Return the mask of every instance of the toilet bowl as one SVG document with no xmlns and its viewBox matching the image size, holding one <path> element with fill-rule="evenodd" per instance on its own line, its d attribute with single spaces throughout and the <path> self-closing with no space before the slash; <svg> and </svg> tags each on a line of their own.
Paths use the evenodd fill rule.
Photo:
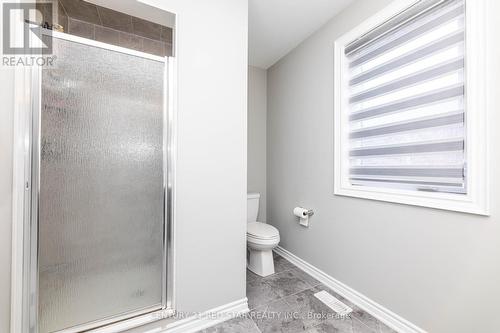
<svg viewBox="0 0 500 333">
<path fill-rule="evenodd" d="M 278 229 L 266 223 L 260 222 L 257 221 L 257 217 L 259 204 L 260 194 L 256 193 L 248 193 L 247 234 L 247 248 L 249 253 L 247 265 L 249 270 L 261 276 L 266 276 L 274 274 L 274 263 L 272 250 L 279 244 L 280 238 Z"/>
</svg>

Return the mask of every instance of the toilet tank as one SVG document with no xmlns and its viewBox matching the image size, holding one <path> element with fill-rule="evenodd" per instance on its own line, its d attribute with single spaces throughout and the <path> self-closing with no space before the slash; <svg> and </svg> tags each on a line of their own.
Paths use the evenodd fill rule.
<svg viewBox="0 0 500 333">
<path fill-rule="evenodd" d="M 259 205 L 260 194 L 258 193 L 248 193 L 247 196 L 247 222 L 256 222 L 257 220 Z"/>
</svg>

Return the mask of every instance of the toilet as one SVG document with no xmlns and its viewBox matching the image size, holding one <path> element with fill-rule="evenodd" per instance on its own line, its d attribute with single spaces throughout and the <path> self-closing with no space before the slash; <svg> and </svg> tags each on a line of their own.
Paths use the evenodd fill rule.
<svg viewBox="0 0 500 333">
<path fill-rule="evenodd" d="M 249 253 L 247 266 L 249 270 L 263 277 L 274 274 L 274 263 L 272 250 L 279 244 L 280 238 L 278 229 L 266 223 L 260 222 L 257 221 L 259 207 L 260 193 L 248 193 L 247 198 L 247 248 Z"/>
</svg>

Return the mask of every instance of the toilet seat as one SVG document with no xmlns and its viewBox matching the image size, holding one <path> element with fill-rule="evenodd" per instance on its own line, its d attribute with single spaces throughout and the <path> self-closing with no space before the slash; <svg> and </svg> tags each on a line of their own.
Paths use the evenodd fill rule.
<svg viewBox="0 0 500 333">
<path fill-rule="evenodd" d="M 274 227 L 266 223 L 258 222 L 248 222 L 247 225 L 247 239 L 251 241 L 264 241 L 279 240 L 279 230 Z"/>
</svg>

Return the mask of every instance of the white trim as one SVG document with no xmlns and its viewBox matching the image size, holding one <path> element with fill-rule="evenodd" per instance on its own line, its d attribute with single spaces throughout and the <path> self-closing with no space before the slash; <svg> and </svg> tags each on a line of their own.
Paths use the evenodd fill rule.
<svg viewBox="0 0 500 333">
<path fill-rule="evenodd" d="M 159 330 L 156 328 L 142 332 L 146 333 L 191 333 L 199 331 L 245 314 L 249 312 L 247 297 L 243 298 L 243 299 L 220 306 L 196 315 L 191 316 L 187 318 L 178 320 L 170 324 L 168 324 L 164 330 Z"/>
<path fill-rule="evenodd" d="M 158 320 L 172 317 L 174 314 L 174 310 L 168 309 L 160 310 L 143 315 L 133 318 L 128 319 L 109 325 L 103 327 L 88 331 L 90 333 L 117 333 L 121 332 L 147 324 L 151 323 Z"/>
<path fill-rule="evenodd" d="M 473 111 L 467 113 L 466 155 L 467 159 L 467 194 L 441 193 L 433 193 L 389 188 L 367 187 L 360 188 L 352 185 L 349 181 L 348 144 L 343 144 L 349 141 L 348 130 L 347 103 L 347 80 L 342 76 L 346 69 L 344 50 L 346 45 L 417 2 L 416 0 L 396 0 L 382 10 L 363 22 L 355 28 L 337 39 L 334 44 L 334 194 L 339 195 L 441 209 L 483 215 L 489 215 L 489 175 L 487 119 L 489 96 L 486 96 L 486 88 L 489 82 L 486 81 L 486 40 L 488 33 L 486 26 L 486 2 L 491 0 L 466 0 L 466 84 L 467 102 L 466 109 Z"/>
<path fill-rule="evenodd" d="M 186 318 L 177 320 L 173 310 L 162 310 L 150 313 L 150 314 L 127 320 L 108 326 L 89 331 L 89 333 L 115 333 L 122 332 L 129 329 L 150 323 L 147 329 L 144 330 L 143 333 L 193 333 L 221 323 L 228 320 L 241 316 L 249 312 L 247 298 L 232 302 L 201 313 L 197 313 Z M 164 318 L 168 323 L 162 322 Z"/>
<path fill-rule="evenodd" d="M 174 315 L 174 310 L 170 309 L 158 309 L 148 312 L 148 309 L 145 310 L 113 317 L 103 320 L 96 321 L 100 326 L 96 327 L 96 322 L 93 322 L 80 325 L 57 331 L 57 333 L 77 333 L 81 332 L 104 333 L 116 333 L 121 332 L 165 318 Z"/>
<path fill-rule="evenodd" d="M 14 76 L 14 113 L 13 136 L 13 156 L 12 210 L 12 239 L 11 250 L 12 254 L 11 265 L 11 305 L 10 328 L 10 333 L 17 333 L 22 332 L 23 328 L 24 298 L 24 286 L 25 282 L 24 275 L 24 225 L 26 185 L 27 178 L 26 177 L 29 173 L 29 166 L 25 163 L 30 158 L 29 154 L 30 150 L 29 143 L 30 122 L 31 104 L 31 71 L 23 66 L 16 66 Z M 22 41 L 24 33 L 23 30 L 23 23 L 10 26 L 14 29 L 14 38 L 18 41 Z M 18 21 L 23 22 L 22 16 L 18 16 Z M 19 4 L 20 0 L 13 0 Z"/>
<path fill-rule="evenodd" d="M 334 291 L 370 314 L 377 319 L 398 332 L 403 333 L 426 333 L 426 331 L 398 315 L 364 295 L 350 287 L 332 277 L 326 273 L 293 254 L 280 246 L 279 246 L 273 250 L 278 254 Z"/>
<path fill-rule="evenodd" d="M 23 311 L 23 290 L 24 236 L 24 204 L 26 180 L 25 177 L 26 169 L 25 160 L 29 159 L 29 144 L 26 140 L 26 136 L 29 132 L 29 112 L 30 108 L 29 99 L 25 96 L 30 93 L 30 85 L 29 72 L 23 68 L 17 68 L 15 71 L 15 95 L 14 118 L 13 153 L 13 180 L 12 189 L 13 205 L 12 228 L 12 250 L 11 273 L 11 333 L 17 333 L 22 331 Z"/>
</svg>

